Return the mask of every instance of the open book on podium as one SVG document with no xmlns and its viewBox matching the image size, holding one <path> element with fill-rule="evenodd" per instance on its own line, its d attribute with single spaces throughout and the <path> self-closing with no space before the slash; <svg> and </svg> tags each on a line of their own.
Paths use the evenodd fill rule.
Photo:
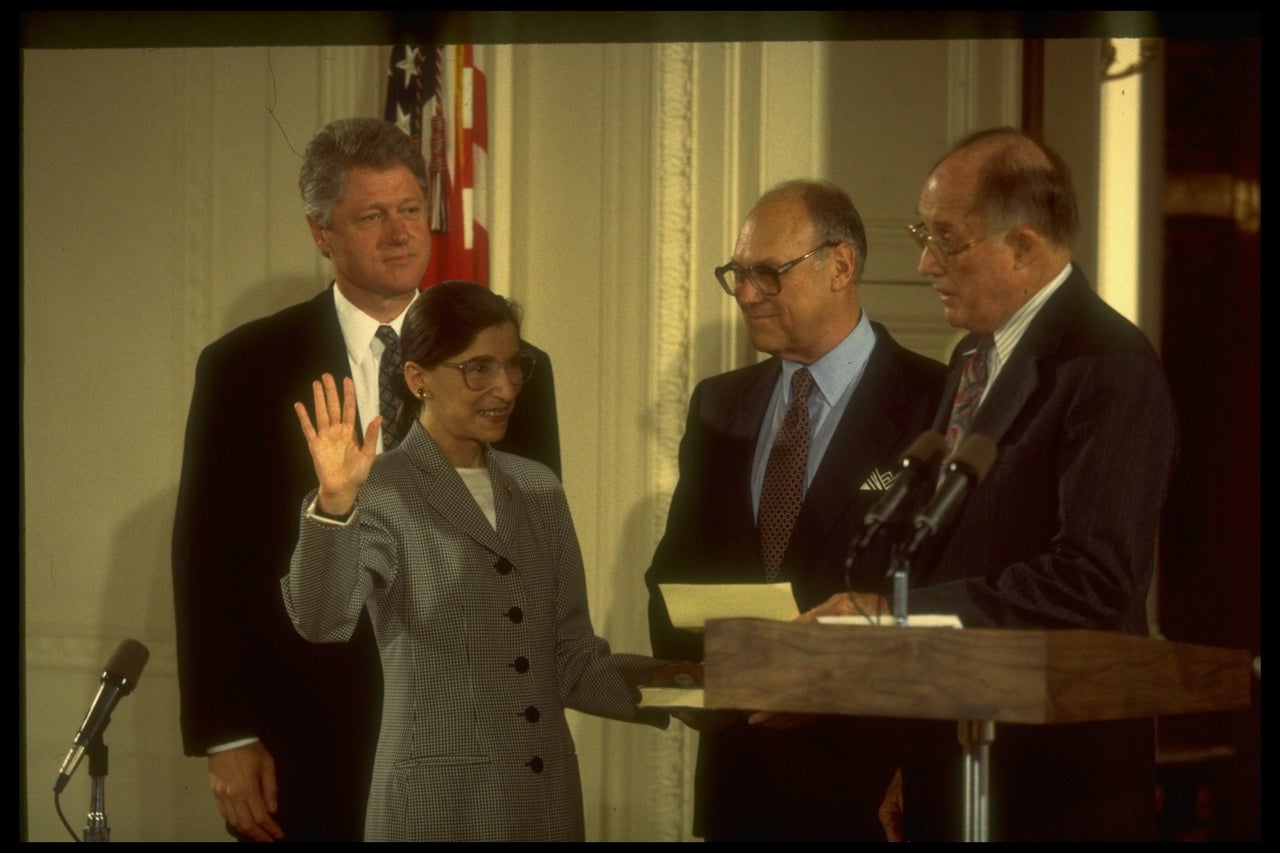
<svg viewBox="0 0 1280 853">
<path fill-rule="evenodd" d="M 793 621 L 799 615 L 791 583 L 747 584 L 661 584 L 660 588 L 673 626 L 685 630 L 702 632 L 706 623 L 719 619 L 749 618 L 784 623 Z M 683 682 L 668 686 L 641 686 L 642 706 L 676 709 L 698 709 L 706 707 L 702 686 L 688 676 L 682 676 Z M 893 618 L 889 613 L 871 615 L 819 617 L 822 624 L 868 625 L 893 626 Z M 960 621 L 954 616 L 919 615 L 910 617 L 909 627 L 960 627 Z"/>
</svg>

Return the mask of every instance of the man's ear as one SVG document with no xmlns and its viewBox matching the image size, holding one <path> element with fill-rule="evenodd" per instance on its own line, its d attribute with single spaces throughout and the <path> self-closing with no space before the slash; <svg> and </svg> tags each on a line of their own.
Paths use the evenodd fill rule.
<svg viewBox="0 0 1280 853">
<path fill-rule="evenodd" d="M 1006 244 L 1010 246 L 1014 256 L 1015 266 L 1020 268 L 1032 265 L 1037 261 L 1043 248 L 1043 240 L 1037 232 L 1027 226 L 1018 226 L 1009 230 L 1005 237 Z"/>
<path fill-rule="evenodd" d="M 314 241 L 323 256 L 327 258 L 330 256 L 329 241 L 325 229 L 321 226 L 308 214 L 306 220 Z"/>
<path fill-rule="evenodd" d="M 857 280 L 858 270 L 857 265 L 858 259 L 852 244 L 842 242 L 830 248 L 830 259 L 833 265 L 833 290 L 842 290 L 853 285 Z"/>
</svg>

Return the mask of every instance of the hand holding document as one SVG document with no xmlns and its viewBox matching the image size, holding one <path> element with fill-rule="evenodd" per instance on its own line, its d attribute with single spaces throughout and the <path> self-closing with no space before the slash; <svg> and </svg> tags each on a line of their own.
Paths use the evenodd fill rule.
<svg viewBox="0 0 1280 853">
<path fill-rule="evenodd" d="M 750 584 L 665 584 L 659 585 L 673 625 L 682 629 L 701 632 L 707 620 L 731 618 L 758 618 L 789 622 L 800 615 L 789 583 Z M 670 709 L 675 717 L 698 731 L 719 731 L 739 718 L 739 714 L 713 713 L 704 707 L 701 665 L 685 662 L 667 667 L 656 675 L 651 686 L 641 687 L 642 705 Z"/>
<path fill-rule="evenodd" d="M 639 687 L 642 698 L 640 705 L 673 709 L 700 709 L 704 708 L 702 681 L 702 668 L 700 664 L 688 661 L 683 661 L 666 666 L 654 674 L 651 685 Z"/>
<path fill-rule="evenodd" d="M 640 686 L 641 698 L 640 707 L 656 707 L 665 709 L 687 726 L 699 732 L 715 732 L 723 730 L 736 721 L 740 715 L 733 713 L 722 713 L 707 709 L 704 704 L 703 673 L 701 664 L 685 661 L 668 665 L 654 675 L 651 686 Z"/>
<path fill-rule="evenodd" d="M 711 619 L 770 619 L 782 622 L 793 621 L 801 615 L 790 583 L 775 584 L 660 584 L 672 625 L 685 630 L 700 631 Z M 641 705 L 668 708 L 678 720 L 697 731 L 720 731 L 740 718 L 739 713 L 719 713 L 708 710 L 703 701 L 703 673 L 699 665 L 696 670 L 660 671 L 653 685 L 640 687 Z M 748 720 L 772 727 L 789 727 L 796 722 L 786 715 L 771 715 L 761 712 Z"/>
</svg>

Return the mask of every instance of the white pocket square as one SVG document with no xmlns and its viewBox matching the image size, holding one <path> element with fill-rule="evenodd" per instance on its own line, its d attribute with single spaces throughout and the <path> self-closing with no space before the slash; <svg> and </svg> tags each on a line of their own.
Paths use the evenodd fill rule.
<svg viewBox="0 0 1280 853">
<path fill-rule="evenodd" d="M 892 471 L 884 471 L 877 469 L 873 469 L 869 476 L 860 487 L 860 491 L 883 491 L 888 489 L 892 484 L 896 478 L 897 474 Z"/>
</svg>

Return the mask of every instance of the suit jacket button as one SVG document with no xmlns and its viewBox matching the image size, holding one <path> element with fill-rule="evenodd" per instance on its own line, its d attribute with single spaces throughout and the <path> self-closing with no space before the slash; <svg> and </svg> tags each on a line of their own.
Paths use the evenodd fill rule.
<svg viewBox="0 0 1280 853">
<path fill-rule="evenodd" d="M 509 666 L 513 667 L 517 673 L 522 674 L 526 673 L 529 669 L 529 660 L 524 656 L 520 656 L 513 661 Z"/>
<path fill-rule="evenodd" d="M 529 723 L 537 723 L 540 718 L 540 711 L 534 706 L 528 706 L 523 712 L 522 714 Z"/>
<path fill-rule="evenodd" d="M 540 774 L 543 770 L 543 762 L 541 758 L 537 756 L 534 756 L 529 763 L 528 761 L 525 766 L 529 767 L 535 774 Z"/>
<path fill-rule="evenodd" d="M 513 570 L 513 565 L 504 557 L 502 557 L 493 565 L 498 574 L 504 576 L 508 574 Z"/>
<path fill-rule="evenodd" d="M 523 618 L 523 614 L 521 608 L 517 606 L 513 606 L 509 610 L 506 615 L 514 623 L 518 624 L 522 622 Z"/>
</svg>

